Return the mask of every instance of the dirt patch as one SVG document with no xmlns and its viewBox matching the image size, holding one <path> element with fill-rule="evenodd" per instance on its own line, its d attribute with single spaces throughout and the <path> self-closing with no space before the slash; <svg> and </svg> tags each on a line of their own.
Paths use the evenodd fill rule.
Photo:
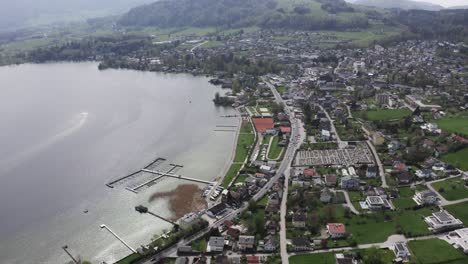
<svg viewBox="0 0 468 264">
<path fill-rule="evenodd" d="M 161 192 L 155 193 L 149 197 L 149 203 L 159 199 L 169 199 L 169 204 L 170 208 L 174 215 L 173 220 L 178 219 L 188 213 L 193 212 L 199 211 L 206 208 L 206 201 L 201 197 L 202 191 L 197 185 L 191 184 L 183 184 L 178 186 L 175 190 L 168 192 Z"/>
</svg>

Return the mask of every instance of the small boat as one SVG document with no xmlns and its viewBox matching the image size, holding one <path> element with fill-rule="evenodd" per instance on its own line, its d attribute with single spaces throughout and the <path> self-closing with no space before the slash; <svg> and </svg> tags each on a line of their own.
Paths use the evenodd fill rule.
<svg viewBox="0 0 468 264">
<path fill-rule="evenodd" d="M 86 209 L 82 212 L 84 213 L 88 213 L 88 210 Z"/>
</svg>

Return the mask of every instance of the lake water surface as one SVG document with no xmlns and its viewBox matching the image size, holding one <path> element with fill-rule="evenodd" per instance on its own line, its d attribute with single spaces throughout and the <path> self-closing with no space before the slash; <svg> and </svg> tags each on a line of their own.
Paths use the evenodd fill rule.
<svg viewBox="0 0 468 264">
<path fill-rule="evenodd" d="M 97 63 L 62 63 L 0 67 L 0 262 L 5 264 L 16 263 L 64 263 L 69 260 L 60 247 L 67 244 L 71 252 L 95 263 L 115 261 L 128 254 L 129 250 L 98 226 L 105 223 L 135 248 L 150 241 L 153 235 L 171 227 L 152 217 L 136 213 L 133 207 L 141 203 L 164 216 L 171 216 L 167 201 L 161 200 L 148 204 L 148 197 L 155 192 L 173 190 L 181 182 L 175 179 L 166 179 L 137 195 L 121 188 L 109 189 L 105 185 L 108 181 L 139 169 L 157 157 L 167 158 L 168 162 L 185 166 L 177 173 L 191 177 L 209 180 L 219 177 L 231 157 L 236 133 L 228 132 L 215 132 L 216 125 L 238 125 L 238 119 L 220 117 L 235 114 L 233 109 L 215 107 L 211 101 L 215 93 L 220 89 L 208 83 L 208 79 L 203 77 L 119 70 L 97 71 Z"/>
</svg>

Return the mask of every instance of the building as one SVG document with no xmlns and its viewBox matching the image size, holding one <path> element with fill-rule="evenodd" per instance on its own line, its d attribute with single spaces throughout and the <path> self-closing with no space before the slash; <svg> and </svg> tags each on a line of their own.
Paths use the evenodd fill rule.
<svg viewBox="0 0 468 264">
<path fill-rule="evenodd" d="M 464 227 L 462 221 L 454 217 L 446 211 L 445 210 L 441 210 L 441 211 L 433 213 L 432 215 L 425 218 L 425 222 L 429 225 L 429 230 L 433 231 L 434 232 L 439 232 L 448 230 L 452 230 L 460 227 Z"/>
<path fill-rule="evenodd" d="M 336 255 L 335 253 L 336 264 L 358 264 L 358 260 L 356 259 L 352 256 L 343 254 L 344 253 L 337 253 Z"/>
<path fill-rule="evenodd" d="M 369 178 L 374 178 L 376 177 L 378 172 L 378 168 L 375 166 L 368 166 L 366 172 L 366 177 Z"/>
<path fill-rule="evenodd" d="M 330 223 L 326 225 L 327 230 L 327 234 L 331 237 L 329 238 L 335 239 L 342 238 L 346 236 L 346 228 L 344 224 L 340 223 Z"/>
<path fill-rule="evenodd" d="M 305 225 L 306 218 L 306 214 L 302 212 L 295 212 L 292 219 L 293 226 L 297 228 L 305 228 L 306 224 Z"/>
<path fill-rule="evenodd" d="M 386 93 L 382 94 L 376 94 L 375 98 L 378 105 L 381 106 L 388 106 L 392 107 L 394 104 L 393 100 L 390 94 Z"/>
<path fill-rule="evenodd" d="M 255 242 L 255 237 L 253 236 L 240 235 L 239 238 L 237 245 L 238 249 L 242 251 L 250 250 L 254 248 Z"/>
<path fill-rule="evenodd" d="M 298 238 L 292 238 L 292 244 L 295 251 L 306 251 L 311 249 L 311 246 L 309 240 L 305 238 L 301 237 L 296 237 Z"/>
<path fill-rule="evenodd" d="M 360 184 L 360 181 L 358 177 L 354 176 L 347 175 L 347 176 L 342 177 L 341 182 L 341 188 L 347 190 L 351 190 L 358 189 Z"/>
<path fill-rule="evenodd" d="M 320 201 L 324 203 L 330 203 L 331 199 L 332 199 L 332 195 L 331 191 L 327 188 L 324 188 L 321 193 L 320 197 Z"/>
<path fill-rule="evenodd" d="M 277 250 L 278 246 L 278 243 L 273 237 L 265 241 L 264 246 L 264 251 L 267 252 L 273 252 Z"/>
<path fill-rule="evenodd" d="M 200 219 L 200 216 L 197 214 L 192 212 L 185 215 L 179 220 L 179 224 L 181 228 L 187 228 L 194 224 L 195 223 Z"/>
<path fill-rule="evenodd" d="M 414 195 L 413 200 L 419 205 L 432 205 L 437 203 L 438 197 L 436 193 L 430 190 L 425 190 L 427 191 L 418 192 Z"/>
<path fill-rule="evenodd" d="M 383 198 L 379 196 L 368 196 L 366 199 L 366 203 L 369 209 L 372 210 L 377 210 L 390 209 L 391 207 L 387 199 Z"/>
<path fill-rule="evenodd" d="M 462 250 L 465 254 L 468 254 L 468 228 L 465 228 L 461 229 L 455 230 L 449 233 L 446 238 L 447 238 L 448 242 L 452 244 L 455 248 Z"/>
<path fill-rule="evenodd" d="M 207 246 L 207 252 L 222 252 L 224 249 L 224 244 L 225 242 L 224 237 L 215 237 L 211 236 L 209 240 Z"/>
<path fill-rule="evenodd" d="M 405 242 L 396 242 L 395 244 L 394 242 L 393 248 L 392 248 L 395 254 L 396 258 L 400 258 L 404 260 L 408 260 L 411 254 Z"/>
</svg>

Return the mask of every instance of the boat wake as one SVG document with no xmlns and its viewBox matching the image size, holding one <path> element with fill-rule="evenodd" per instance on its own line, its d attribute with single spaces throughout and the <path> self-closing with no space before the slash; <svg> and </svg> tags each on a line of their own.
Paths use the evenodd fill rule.
<svg viewBox="0 0 468 264">
<path fill-rule="evenodd" d="M 14 155 L 6 159 L 0 161 L 0 170 L 3 172 L 9 171 L 19 165 L 26 160 L 43 151 L 53 145 L 57 143 L 76 132 L 83 127 L 86 123 L 90 114 L 86 112 L 81 112 L 70 121 L 71 125 L 65 129 L 54 135 L 44 140 L 37 144 L 30 147 L 25 150 Z"/>
</svg>

